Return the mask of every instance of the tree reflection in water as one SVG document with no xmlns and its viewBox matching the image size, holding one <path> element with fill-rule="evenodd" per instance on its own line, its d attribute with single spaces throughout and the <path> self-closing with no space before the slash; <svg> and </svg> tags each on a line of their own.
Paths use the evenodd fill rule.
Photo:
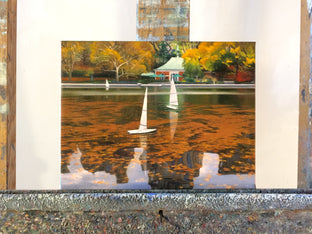
<svg viewBox="0 0 312 234">
<path fill-rule="evenodd" d="M 164 89 L 155 89 L 149 92 L 148 115 L 148 125 L 152 128 L 157 128 L 157 133 L 144 135 L 128 135 L 127 130 L 136 128 L 140 117 L 144 90 L 136 89 L 132 91 L 127 89 L 126 95 L 117 89 L 90 91 L 90 96 L 83 96 L 88 92 L 84 90 L 78 90 L 62 96 L 62 151 L 61 178 L 62 188 L 137 189 L 169 189 L 212 188 L 254 188 L 255 138 L 255 122 L 254 93 L 249 91 L 232 92 L 194 91 L 187 91 L 179 97 L 183 107 L 178 112 L 168 111 L 165 107 L 168 101 L 168 92 Z"/>
<path fill-rule="evenodd" d="M 65 189 L 156 189 L 178 189 L 237 188 L 252 188 L 254 183 L 254 176 L 246 174 L 237 175 L 233 174 L 221 175 L 219 172 L 220 161 L 217 154 L 209 153 L 204 153 L 196 151 L 190 151 L 183 154 L 180 158 L 173 161 L 156 164 L 149 164 L 146 159 L 146 150 L 143 148 L 136 148 L 132 149 L 122 149 L 115 151 L 114 156 L 125 158 L 119 163 L 115 164 L 111 164 L 107 162 L 103 163 L 100 167 L 93 168 L 88 165 L 81 164 L 81 152 L 78 148 L 76 153 L 72 154 L 70 162 L 67 167 L 69 172 L 62 175 L 62 188 Z"/>
<path fill-rule="evenodd" d="M 143 168 L 138 158 L 138 154 L 134 153 L 134 157 L 127 162 L 129 163 L 122 163 L 117 165 L 112 165 L 107 163 L 101 167 L 95 169 L 93 168 L 85 169 L 86 165 L 81 164 L 81 151 L 78 149 L 76 153 L 72 154 L 70 162 L 68 166 L 69 173 L 62 174 L 62 188 L 65 189 L 150 189 L 150 186 L 148 184 L 148 176 L 144 173 Z M 131 152 L 126 149 L 119 150 L 124 156 L 124 152 Z"/>
</svg>

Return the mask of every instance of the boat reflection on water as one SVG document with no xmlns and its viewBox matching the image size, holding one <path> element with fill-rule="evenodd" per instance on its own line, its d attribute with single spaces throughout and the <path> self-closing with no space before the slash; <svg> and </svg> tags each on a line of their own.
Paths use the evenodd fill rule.
<svg viewBox="0 0 312 234">
<path fill-rule="evenodd" d="M 81 163 L 81 158 L 82 154 L 80 150 L 72 154 L 68 169 L 69 173 L 62 173 L 62 188 L 65 189 L 198 189 L 221 188 L 254 188 L 254 175 L 242 174 L 221 174 L 218 172 L 221 165 L 218 154 L 210 153 L 204 153 L 196 151 L 191 151 L 184 153 L 181 157 L 168 162 L 169 161 L 150 164 L 147 156 L 146 143 L 144 146 L 144 138 L 147 136 L 141 136 L 141 147 L 124 149 L 117 150 L 114 155 L 119 154 L 128 159 L 124 160 L 124 163 L 118 165 L 104 164 L 95 169 Z"/>
<path fill-rule="evenodd" d="M 175 111 L 169 111 L 170 128 L 170 132 L 171 140 L 173 140 L 177 126 L 178 120 L 178 113 Z"/>
</svg>

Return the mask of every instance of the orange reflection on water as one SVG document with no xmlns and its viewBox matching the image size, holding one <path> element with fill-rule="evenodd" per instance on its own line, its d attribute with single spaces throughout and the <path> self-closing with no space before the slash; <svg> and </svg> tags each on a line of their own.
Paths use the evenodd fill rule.
<svg viewBox="0 0 312 234">
<path fill-rule="evenodd" d="M 182 109 L 178 112 L 172 112 L 162 108 L 158 104 L 157 96 L 150 97 L 148 117 L 148 124 L 150 128 L 157 128 L 157 133 L 148 135 L 128 135 L 127 130 L 138 128 L 141 111 L 142 100 L 141 96 L 133 98 L 115 97 L 112 101 L 110 96 L 106 97 L 101 96 L 97 97 L 87 97 L 83 98 L 67 97 L 62 97 L 62 174 L 68 173 L 67 167 L 70 163 L 71 156 L 76 150 L 78 145 L 81 152 L 81 164 L 84 170 L 93 173 L 102 171 L 115 176 L 117 184 L 124 184 L 129 182 L 127 171 L 130 163 L 141 164 L 142 170 L 147 172 L 149 185 L 153 188 L 193 188 L 203 166 L 203 160 L 206 152 L 216 153 L 218 157 L 218 163 L 215 170 L 218 175 L 238 175 L 245 179 L 244 173 L 253 175 L 255 170 L 255 111 L 253 105 L 243 105 L 239 107 L 232 105 L 211 104 L 207 106 L 206 102 L 198 103 L 184 101 Z M 207 188 L 214 187 L 209 182 L 212 177 L 208 175 L 196 186 Z M 105 181 L 100 178 L 93 183 L 105 185 Z M 224 187 L 236 186 L 229 181 Z M 210 163 L 206 156 L 205 162 Z"/>
</svg>

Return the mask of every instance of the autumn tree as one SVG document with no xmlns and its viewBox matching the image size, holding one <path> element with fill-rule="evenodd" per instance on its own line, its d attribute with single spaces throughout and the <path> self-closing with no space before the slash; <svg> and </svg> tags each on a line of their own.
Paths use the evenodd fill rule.
<svg viewBox="0 0 312 234">
<path fill-rule="evenodd" d="M 180 53 L 183 54 L 188 50 L 191 49 L 197 49 L 200 43 L 201 42 L 188 42 L 185 41 L 181 42 L 176 42 L 176 43 L 179 48 Z"/>
<path fill-rule="evenodd" d="M 83 47 L 80 42 L 72 41 L 64 41 L 61 43 L 62 49 L 62 70 L 67 72 L 69 76 L 69 81 L 71 81 L 73 70 L 74 72 L 74 68 L 75 64 L 81 60 L 81 53 L 83 49 Z"/>
<path fill-rule="evenodd" d="M 240 45 L 235 44 L 235 46 L 231 48 L 230 49 L 230 50 L 226 52 L 227 62 L 235 68 L 236 80 L 237 78 L 238 72 L 241 70 L 247 70 L 247 68 L 254 68 L 255 61 L 254 54 L 255 53 L 249 53 L 248 55 L 248 49 L 245 53 L 242 49 Z"/>
<path fill-rule="evenodd" d="M 93 42 L 91 45 L 91 62 L 97 64 L 95 65 L 101 66 L 103 71 L 114 71 L 115 73 L 116 81 L 118 82 L 121 76 L 138 75 L 151 69 L 153 62 L 153 49 L 151 44 L 147 42 Z"/>
<path fill-rule="evenodd" d="M 226 73 L 233 72 L 235 73 L 236 80 L 237 80 L 238 72 L 241 71 L 249 71 L 250 73 L 254 73 L 255 61 L 254 43 L 244 42 L 234 43 L 236 42 L 209 42 L 195 43 L 190 42 L 186 43 L 180 43 L 180 47 L 184 49 L 183 53 L 185 74 L 188 77 L 202 77 L 203 73 L 202 71 L 205 70 L 216 72 L 218 75 L 220 80 L 223 80 Z"/>
<path fill-rule="evenodd" d="M 92 42 L 86 41 L 82 42 L 80 42 L 82 46 L 81 57 L 81 61 L 80 59 L 81 65 L 86 66 L 91 66 L 92 64 L 90 58 L 91 53 L 91 49 L 90 46 Z"/>
<path fill-rule="evenodd" d="M 198 48 L 200 56 L 201 56 L 200 63 L 203 68 L 207 70 L 213 71 L 219 74 L 219 79 L 223 80 L 225 74 L 232 70 L 236 73 L 236 78 L 239 71 L 245 69 L 249 67 L 250 68 L 254 67 L 255 59 L 254 48 L 254 44 L 249 43 L 247 46 L 243 43 L 225 42 L 214 42 L 213 44 L 204 42 L 200 44 Z M 241 46 L 245 46 L 242 50 Z"/>
<path fill-rule="evenodd" d="M 193 78 L 201 78 L 203 75 L 202 69 L 200 63 L 200 57 L 199 50 L 196 48 L 192 48 L 186 50 L 182 57 L 184 60 L 183 66 L 184 66 L 185 71 L 184 73 L 186 77 Z"/>
<path fill-rule="evenodd" d="M 245 61 L 243 61 L 243 65 L 246 70 L 253 73 L 255 72 L 255 43 L 251 42 L 238 42 L 240 43 L 236 43 L 240 46 L 242 52 L 244 53 L 246 57 Z"/>
</svg>

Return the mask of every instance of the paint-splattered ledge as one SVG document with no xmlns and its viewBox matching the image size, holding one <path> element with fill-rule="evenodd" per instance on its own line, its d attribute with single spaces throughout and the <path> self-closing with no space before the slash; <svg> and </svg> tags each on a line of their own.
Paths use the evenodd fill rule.
<svg viewBox="0 0 312 234">
<path fill-rule="evenodd" d="M 220 88 L 225 89 L 255 89 L 255 84 L 176 84 L 176 87 L 181 88 L 211 88 L 216 89 Z M 118 84 L 110 84 L 110 88 L 126 88 L 147 87 L 165 87 L 169 88 L 171 84 L 167 83 L 142 84 L 140 83 L 120 83 Z M 103 84 L 102 84 L 80 83 L 62 83 L 62 88 L 100 88 L 105 89 L 107 85 Z"/>
<path fill-rule="evenodd" d="M 287 210 L 308 210 L 312 209 L 312 190 L 194 190 L 170 191 L 159 190 L 139 191 L 125 190 L 121 191 L 111 190 L 100 190 L 67 191 L 63 190 L 43 191 L 0 191 L 0 210 L 5 210 L 28 211 L 34 210 L 49 211 L 59 211 L 63 212 L 70 211 L 105 211 L 109 212 L 132 211 L 136 211 L 141 210 L 145 211 L 165 209 L 166 210 L 193 210 L 236 211 L 241 210 L 250 211 Z"/>
</svg>

